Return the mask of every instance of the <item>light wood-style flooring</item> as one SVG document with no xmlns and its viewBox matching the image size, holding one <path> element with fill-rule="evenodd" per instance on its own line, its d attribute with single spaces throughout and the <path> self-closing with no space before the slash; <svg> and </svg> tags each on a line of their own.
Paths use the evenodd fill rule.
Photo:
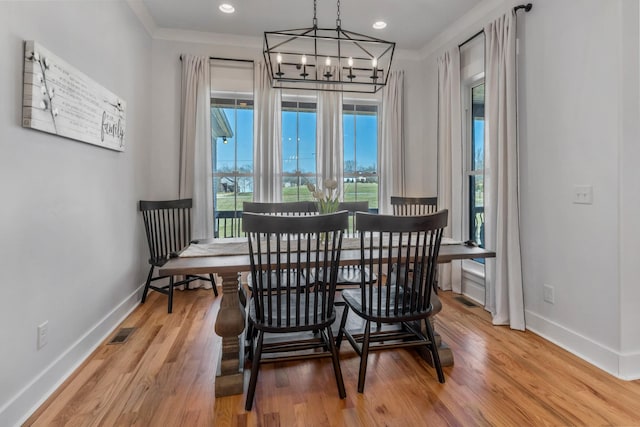
<svg viewBox="0 0 640 427">
<path fill-rule="evenodd" d="M 125 344 L 103 345 L 25 422 L 29 426 L 401 426 L 640 426 L 640 381 L 626 382 L 613 377 L 530 332 L 516 332 L 504 327 L 494 327 L 483 308 L 464 305 L 451 292 L 440 292 L 443 308 L 436 321 L 436 329 L 454 352 L 455 366 L 445 368 L 446 384 L 438 383 L 434 370 L 411 349 L 380 352 L 371 354 L 364 394 L 356 391 L 359 360 L 346 341 L 342 345 L 341 362 L 347 394 L 346 400 L 339 400 L 330 359 L 264 365 L 260 374 L 253 411 L 244 411 L 244 395 L 214 399 L 214 381 L 221 340 L 213 331 L 220 302 L 209 289 L 176 293 L 174 301 L 174 314 L 166 314 L 166 297 L 152 292 L 146 304 L 140 306 L 120 326 L 137 328 Z M 246 369 L 245 391 L 249 373 Z"/>
</svg>

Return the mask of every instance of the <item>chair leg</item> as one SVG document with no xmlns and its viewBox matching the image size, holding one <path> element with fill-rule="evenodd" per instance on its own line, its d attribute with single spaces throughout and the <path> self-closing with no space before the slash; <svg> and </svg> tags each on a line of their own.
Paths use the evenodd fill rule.
<svg viewBox="0 0 640 427">
<path fill-rule="evenodd" d="M 168 292 L 168 313 L 172 313 L 173 294 L 174 288 L 174 277 L 170 275 L 170 280 Z"/>
<path fill-rule="evenodd" d="M 212 287 L 215 297 L 218 297 L 218 292 L 217 287 L 213 274 L 209 274 L 210 282 L 211 280 Z"/>
<path fill-rule="evenodd" d="M 238 297 L 240 302 L 243 307 L 246 307 L 247 303 L 247 295 L 245 291 L 244 287 L 242 284 L 239 275 L 238 280 Z"/>
<path fill-rule="evenodd" d="M 252 408 L 255 392 L 259 370 L 264 336 L 264 333 L 261 329 L 258 333 L 258 338 L 255 351 L 254 357 L 252 363 L 251 373 L 249 385 L 247 393 L 247 397 L 245 405 L 245 410 L 250 411 Z"/>
<path fill-rule="evenodd" d="M 358 392 L 363 394 L 366 373 L 367 367 L 367 362 L 369 349 L 369 345 L 371 332 L 371 323 L 368 319 L 365 324 L 365 329 L 361 352 L 361 360 L 359 372 L 358 387 Z"/>
<path fill-rule="evenodd" d="M 248 315 L 246 317 L 246 323 L 247 327 L 246 332 L 246 338 L 248 345 L 248 350 L 246 353 L 249 360 L 253 360 L 254 355 L 253 352 L 254 346 L 255 330 L 253 326 L 253 323 Z"/>
<path fill-rule="evenodd" d="M 150 286 L 153 273 L 155 265 L 151 265 L 151 267 L 149 271 L 147 279 L 143 293 L 141 301 L 141 303 L 145 303 L 146 299 Z"/>
<path fill-rule="evenodd" d="M 337 303 L 333 305 L 339 305 L 344 307 L 341 319 L 340 326 L 337 337 L 336 338 L 336 346 L 338 350 L 340 349 L 344 331 L 344 327 L 345 328 L 348 315 L 349 307 L 347 304 L 343 303 L 337 304 Z"/>
<path fill-rule="evenodd" d="M 433 328 L 428 318 L 425 320 L 427 336 L 430 342 L 428 347 L 431 352 L 433 363 L 437 373 L 438 379 L 440 383 L 444 383 L 445 379 L 435 339 Z"/>
<path fill-rule="evenodd" d="M 340 398 L 342 399 L 346 398 L 346 393 L 344 385 L 343 378 L 340 365 L 339 360 L 338 348 L 336 346 L 331 328 L 331 326 L 326 328 L 327 331 L 328 343 L 327 343 L 332 355 L 333 366 Z"/>
</svg>

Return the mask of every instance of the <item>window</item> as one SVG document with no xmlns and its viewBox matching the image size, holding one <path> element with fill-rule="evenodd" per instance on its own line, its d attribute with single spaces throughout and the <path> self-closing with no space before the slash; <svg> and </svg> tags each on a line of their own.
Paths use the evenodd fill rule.
<svg viewBox="0 0 640 427">
<path fill-rule="evenodd" d="M 469 87 L 468 102 L 468 133 L 468 153 L 467 157 L 468 193 L 467 213 L 468 223 L 468 238 L 475 241 L 480 247 L 484 247 L 484 129 L 484 92 L 485 86 L 483 81 L 477 81 Z"/>
<path fill-rule="evenodd" d="M 377 158 L 378 148 L 378 118 L 376 105 L 350 104 L 344 104 L 343 109 L 344 171 L 344 201 L 368 201 L 370 209 L 377 211 L 378 205 L 378 181 L 377 168 L 378 162 Z"/>
<path fill-rule="evenodd" d="M 212 98 L 211 103 L 212 149 L 214 212 L 216 217 L 215 226 L 215 235 L 221 237 L 240 235 L 238 229 L 240 222 L 233 219 L 239 218 L 243 201 L 253 201 L 253 101 L 249 99 L 233 98 Z"/>
<path fill-rule="evenodd" d="M 297 102 L 283 101 L 282 106 L 282 156 L 283 184 L 282 197 L 283 201 L 312 200 L 312 196 L 305 185 L 309 182 L 315 183 L 316 167 L 316 104 L 312 102 Z"/>
<path fill-rule="evenodd" d="M 377 173 L 378 127 L 377 104 L 343 104 L 344 185 L 344 193 L 343 197 L 345 201 L 368 201 L 371 209 L 378 210 L 378 177 Z M 305 185 L 310 182 L 315 184 L 316 176 L 316 139 L 317 111 L 315 102 L 282 101 L 282 134 L 283 188 L 282 195 L 283 201 L 313 200 L 312 196 Z"/>
</svg>

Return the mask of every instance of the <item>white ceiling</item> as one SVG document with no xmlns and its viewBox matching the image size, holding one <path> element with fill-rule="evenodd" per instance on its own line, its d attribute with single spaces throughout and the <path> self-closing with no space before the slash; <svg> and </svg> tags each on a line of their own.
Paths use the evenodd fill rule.
<svg viewBox="0 0 640 427">
<path fill-rule="evenodd" d="M 217 34 L 226 34 L 261 38 L 264 31 L 280 30 L 311 27 L 313 16 L 313 0 L 141 0 L 140 6 L 146 7 L 148 14 L 154 22 L 156 28 L 167 30 L 186 30 Z M 340 11 L 343 29 L 395 42 L 397 48 L 411 50 L 422 48 L 437 35 L 484 0 L 340 0 Z M 317 10 L 318 26 L 322 28 L 336 28 L 337 0 L 317 0 Z M 235 14 L 225 14 L 217 9 L 221 3 L 229 3 L 235 7 Z M 384 20 L 388 25 L 384 30 L 373 30 L 372 25 L 377 20 Z"/>
</svg>

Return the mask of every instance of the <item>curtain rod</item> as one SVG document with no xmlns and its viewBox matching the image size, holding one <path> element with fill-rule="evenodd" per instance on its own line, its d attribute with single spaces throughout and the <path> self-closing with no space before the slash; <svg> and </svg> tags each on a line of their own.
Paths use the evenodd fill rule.
<svg viewBox="0 0 640 427">
<path fill-rule="evenodd" d="M 529 12 L 532 8 L 532 3 L 527 3 L 529 4 L 524 4 L 516 6 L 513 9 L 514 13 L 517 13 L 518 10 L 523 9 L 524 9 L 525 12 Z M 484 30 L 481 30 L 471 36 L 463 42 L 458 45 L 459 48 L 468 43 L 478 36 L 484 33 Z"/>
<path fill-rule="evenodd" d="M 209 60 L 221 60 L 230 61 L 241 62 L 252 63 L 256 62 L 254 60 L 242 59 L 231 58 L 215 57 L 211 56 L 210 55 Z M 180 61 L 182 61 L 182 55 L 179 56 Z"/>
</svg>

